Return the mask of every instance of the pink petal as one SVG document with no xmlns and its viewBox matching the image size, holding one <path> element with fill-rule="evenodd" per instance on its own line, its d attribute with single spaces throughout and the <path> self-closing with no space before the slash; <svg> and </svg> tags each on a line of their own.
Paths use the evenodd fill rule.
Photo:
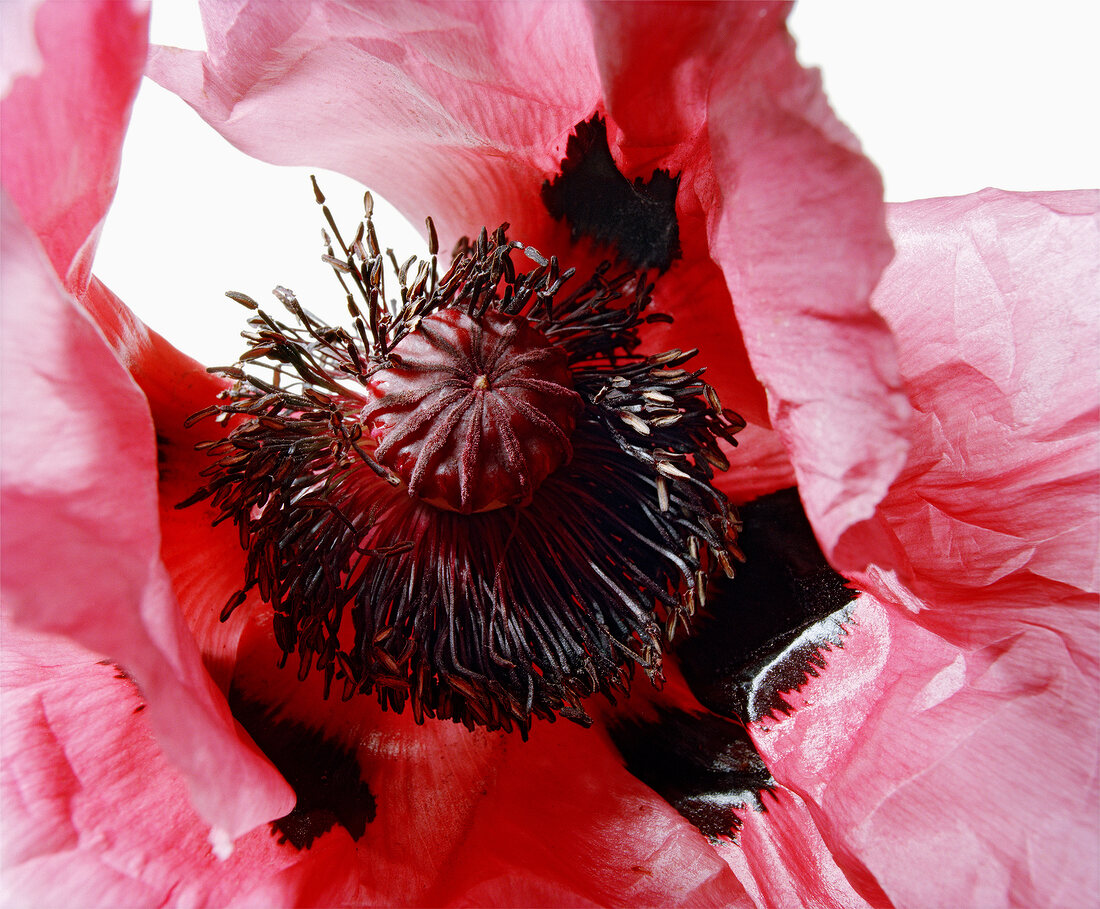
<svg viewBox="0 0 1100 909">
<path fill-rule="evenodd" d="M 472 3 L 348 5 L 328 2 L 309 6 L 240 1 L 202 4 L 209 54 L 155 47 L 147 70 L 154 80 L 178 93 L 233 144 L 250 154 L 277 164 L 305 163 L 340 171 L 374 188 L 413 218 L 436 217 L 445 248 L 459 236 L 510 220 L 514 233 L 537 245 L 552 223 L 537 197 L 543 178 L 556 170 L 570 130 L 594 111 L 600 97 L 585 17 L 576 4 L 516 4 Z"/>
<path fill-rule="evenodd" d="M 786 31 L 778 28 L 739 70 L 725 66 L 709 94 L 709 120 L 724 126 L 708 134 L 721 201 L 710 223 L 711 253 L 724 270 L 754 370 L 767 390 L 771 420 L 788 448 L 806 509 L 826 555 L 870 517 L 904 461 L 909 407 L 899 384 L 890 332 L 870 306 L 869 295 L 891 251 L 882 221 L 881 184 L 877 173 L 829 111 L 816 76 L 797 67 Z"/>
<path fill-rule="evenodd" d="M 452 875 L 432 894 L 454 894 L 441 902 L 454 905 L 506 904 L 513 884 L 523 876 L 557 886 L 569 905 L 752 905 L 737 879 L 702 836 L 659 797 L 625 770 L 621 758 L 603 735 L 564 724 L 538 726 L 527 746 L 509 748 L 494 780 L 490 798 L 485 799 L 455 858 Z"/>
<path fill-rule="evenodd" d="M 900 556 L 860 573 L 861 554 L 839 550 L 840 564 L 866 591 L 843 649 L 831 653 L 827 672 L 803 690 L 793 717 L 759 726 L 755 735 L 778 780 L 803 795 L 843 865 L 868 868 L 895 905 L 1074 905 L 1096 898 L 1097 878 L 1098 643 L 1096 584 L 1098 443 L 1096 374 L 1099 253 L 1096 193 L 1018 196 L 988 191 L 975 196 L 897 206 L 890 214 L 898 255 L 875 292 L 875 302 L 897 337 L 902 374 L 917 412 L 909 461 L 880 507 L 879 531 L 896 537 Z"/>
<path fill-rule="evenodd" d="M 86 904 L 91 887 L 96 905 L 319 905 L 678 905 L 751 906 L 739 882 L 703 837 L 627 771 L 605 735 L 566 724 L 540 725 L 527 745 L 503 734 L 473 733 L 444 721 L 417 728 L 410 717 L 385 714 L 371 703 L 361 717 L 369 733 L 358 737 L 361 765 L 378 799 L 378 817 L 357 844 L 337 827 L 300 854 L 261 828 L 241 838 L 228 861 L 217 861 L 205 839 L 205 827 L 188 804 L 184 781 L 156 746 L 139 689 L 111 665 L 77 646 L 6 628 L 2 683 L 5 691 L 2 789 L 8 826 L 5 884 L 22 905 Z"/>
<path fill-rule="evenodd" d="M 831 652 L 827 672 L 802 690 L 796 713 L 779 723 L 759 723 L 753 734 L 775 777 L 811 805 L 820 830 L 836 847 L 841 867 L 868 868 L 893 905 L 1049 906 L 1086 904 L 1098 893 L 1096 820 L 1098 733 L 1095 669 L 1079 666 L 1061 633 L 1076 634 L 1079 642 L 1096 644 L 1096 612 L 1083 614 L 1075 626 L 1060 630 L 1023 626 L 1009 639 L 974 650 L 959 649 L 911 622 L 895 602 L 884 604 L 865 594 L 855 612 L 856 624 L 841 650 Z"/>
<path fill-rule="evenodd" d="M 1076 610 L 1094 608 L 1100 577 L 1096 554 L 1100 540 L 1100 500 L 1096 494 L 1100 463 L 1100 391 L 1095 380 L 1100 344 L 1100 192 L 1014 195 L 988 190 L 974 196 L 893 206 L 890 223 L 900 252 L 875 293 L 875 302 L 899 340 L 900 368 L 917 412 L 911 456 L 880 511 L 907 554 L 907 564 L 893 563 L 920 602 L 918 620 L 965 647 L 981 646 L 1016 633 L 1022 624 L 1034 622 L 1056 628 L 1072 627 Z M 1096 660 L 1083 645 L 1067 635 L 1067 645 L 1080 659 Z"/>
<path fill-rule="evenodd" d="M 160 550 L 174 592 L 206 666 L 222 690 L 228 691 L 241 624 L 219 622 L 219 611 L 242 584 L 245 555 L 234 527 L 229 524 L 212 527 L 216 514 L 207 504 L 183 509 L 175 508 L 204 484 L 201 472 L 211 460 L 194 446 L 210 437 L 208 423 L 189 428 L 184 424 L 193 413 L 216 402 L 216 396 L 226 384 L 208 373 L 205 368 L 147 328 L 113 293 L 93 276 L 82 303 L 144 394 L 156 428 L 161 545 Z"/>
<path fill-rule="evenodd" d="M 155 441 L 147 403 L 87 320 L 40 269 L 39 255 L 12 208 L 5 211 L 5 246 L 12 249 L 5 266 L 5 340 L 19 349 L 5 360 L 5 411 L 19 410 L 20 436 L 5 437 L 6 458 L 3 496 L 21 515 L 20 534 L 4 537 L 5 552 L 19 553 L 5 564 L 5 590 L 13 590 L 14 611 L 26 623 L 64 633 L 125 663 L 143 685 L 167 750 L 193 780 L 195 803 L 210 822 L 235 835 L 279 813 L 291 796 L 284 782 L 261 757 L 239 740 L 223 699 L 213 690 L 184 625 L 158 553 Z M 43 3 L 34 23 L 43 64 L 40 74 L 20 78 L 3 102 L 3 179 L 18 205 L 47 248 L 56 271 L 83 301 L 110 334 L 118 356 L 136 371 L 159 369 L 166 389 L 184 392 L 188 371 L 104 288 L 88 276 L 98 230 L 115 188 L 122 139 L 146 55 L 148 10 L 123 3 Z M 43 439 L 59 438 L 55 459 L 42 458 Z M 238 783 L 210 767 L 240 768 Z M 111 572 L 89 570 L 88 564 L 111 565 Z M 85 595 L 71 604 L 69 587 Z M 59 558 L 69 572 L 49 568 Z M 42 299 L 37 313 L 26 301 Z"/>
<path fill-rule="evenodd" d="M 683 259 L 655 283 L 655 298 L 662 309 L 675 315 L 676 322 L 653 337 L 657 346 L 700 349 L 699 364 L 707 366 L 707 381 L 722 392 L 723 403 L 756 425 L 769 426 L 765 392 L 748 359 L 739 314 L 741 300 L 732 300 L 728 277 L 711 252 L 709 234 L 721 205 L 721 178 L 708 143 L 708 134 L 723 132 L 727 125 L 710 117 L 707 100 L 713 91 L 725 91 L 774 32 L 784 30 L 785 6 L 773 3 L 671 5 L 655 3 L 589 3 L 587 13 L 592 22 L 592 49 L 599 67 L 616 163 L 627 178 L 647 180 L 656 167 L 680 176 L 677 211 Z M 725 485 L 737 499 L 750 497 L 729 480 Z"/>
<path fill-rule="evenodd" d="M 528 742 L 502 732 L 471 731 L 447 721 L 430 721 L 417 727 L 409 711 L 399 715 L 381 711 L 374 699 L 359 696 L 346 703 L 323 701 L 318 673 L 299 683 L 293 670 L 273 670 L 278 649 L 263 615 L 254 618 L 240 643 L 234 684 L 278 707 L 279 717 L 306 723 L 358 751 L 360 765 L 377 803 L 377 815 L 358 844 L 362 900 L 376 904 L 477 905 L 547 904 L 552 905 L 750 905 L 739 881 L 702 835 L 659 796 L 629 773 L 606 733 L 564 722 L 536 725 Z"/>
<path fill-rule="evenodd" d="M 78 646 L 9 627 L 4 627 L 2 681 L 4 693 L 3 754 L 0 788 L 4 795 L 5 843 L 4 864 L 5 903 L 23 906 L 112 906 L 185 905 L 206 906 L 345 905 L 355 896 L 354 848 L 348 836 L 326 835 L 307 856 L 279 844 L 266 829 L 243 836 L 232 858 L 218 860 L 206 839 L 207 827 L 190 806 L 187 783 L 165 758 L 152 734 L 142 692 L 113 665 Z"/>
<path fill-rule="evenodd" d="M 742 826 L 738 835 L 738 846 L 724 849 L 732 864 L 740 861 L 758 889 L 757 903 L 766 906 L 807 906 L 844 908 L 890 905 L 877 885 L 867 872 L 855 873 L 853 868 L 842 869 L 825 842 L 804 802 L 794 793 L 781 786 L 762 795 L 763 811 L 748 810 L 741 811 Z M 860 893 L 852 884 L 858 884 L 865 893 Z"/>
<path fill-rule="evenodd" d="M 713 174 L 700 137 L 689 139 L 677 153 L 692 152 L 683 167 L 677 201 L 677 214 L 683 258 L 654 283 L 655 308 L 675 316 L 673 324 L 656 326 L 643 340 L 649 349 L 698 349 L 698 365 L 706 368 L 706 381 L 721 392 L 721 402 L 756 427 L 770 427 L 765 390 L 753 370 L 724 273 L 712 259 L 708 248 L 707 225 L 711 215 L 707 196 L 713 185 Z M 756 462 L 767 458 L 764 450 L 744 448 L 736 460 Z M 748 493 L 724 476 L 724 489 L 737 498 L 749 498 Z M 789 463 L 785 463 L 786 480 L 764 490 L 768 493 L 793 484 Z M 767 449 L 779 451 L 779 440 L 771 433 L 761 439 Z M 638 149 L 625 144 L 617 148 L 625 160 L 637 154 Z M 650 176 L 651 164 L 640 169 L 639 175 Z M 631 141 L 629 133 L 624 133 L 623 142 Z"/>
<path fill-rule="evenodd" d="M 693 7 L 691 15 L 671 15 L 663 4 L 592 4 L 594 39 L 610 115 L 622 132 L 617 147 L 628 176 L 646 172 L 657 161 L 682 172 L 678 209 L 686 256 L 695 236 L 708 247 L 728 286 L 672 299 L 677 321 L 668 334 L 682 347 L 700 346 L 711 369 L 708 378 L 751 422 L 764 423 L 753 389 L 737 373 L 738 352 L 746 346 L 753 371 L 768 393 L 768 415 L 786 443 L 810 518 L 826 551 L 869 518 L 905 459 L 908 406 L 898 384 L 889 330 L 871 310 L 867 297 L 891 251 L 882 220 L 881 183 L 873 167 L 859 154 L 858 143 L 830 112 L 816 76 L 799 68 L 784 24 L 785 6 L 741 3 Z M 723 335 L 715 297 L 731 299 L 740 329 L 732 339 Z M 735 476 L 721 481 L 736 499 L 743 479 L 735 457 Z M 732 354 L 724 362 L 718 347 Z"/>
<path fill-rule="evenodd" d="M 224 700 L 214 689 L 183 621 L 159 554 L 155 439 L 147 402 L 85 314 L 63 293 L 40 249 L 8 199 L 3 210 L 3 420 L 10 429 L 3 436 L 2 495 L 6 529 L 3 542 L 5 612 L 22 626 L 65 636 L 123 663 L 141 686 L 162 744 L 191 781 L 194 803 L 203 816 L 233 836 L 284 812 L 293 795 L 267 762 L 238 737 Z"/>
<path fill-rule="evenodd" d="M 6 96 L 15 78 L 22 75 L 32 75 L 40 70 L 42 61 L 37 43 L 34 36 L 34 22 L 40 2 L 10 2 L 0 5 L 0 31 L 4 35 L 3 56 L 0 62 L 0 97 Z"/>
<path fill-rule="evenodd" d="M 5 137 L 0 155 L 4 185 L 32 229 L 42 241 L 57 272 L 69 290 L 79 293 L 86 287 L 99 228 L 116 188 L 121 146 L 132 102 L 141 78 L 147 51 L 148 9 L 143 4 L 105 0 L 82 2 L 45 2 L 38 8 L 34 26 L 43 67 L 36 75 L 18 78 L 0 106 L 0 125 Z"/>
</svg>

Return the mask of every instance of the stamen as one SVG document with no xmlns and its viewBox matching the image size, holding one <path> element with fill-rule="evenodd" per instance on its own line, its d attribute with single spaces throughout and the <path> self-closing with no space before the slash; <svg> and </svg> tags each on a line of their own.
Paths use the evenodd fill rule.
<svg viewBox="0 0 1100 909">
<path fill-rule="evenodd" d="M 325 206 L 330 233 L 324 255 L 347 294 L 352 330 L 330 327 L 306 311 L 288 289 L 275 292 L 295 322 L 282 322 L 257 306 L 250 320 L 249 348 L 237 366 L 217 370 L 232 383 L 218 404 L 194 416 L 229 419 L 228 435 L 203 446 L 215 461 L 204 473 L 208 483 L 186 503 L 209 499 L 219 518 L 235 522 L 248 555 L 244 584 L 222 612 L 227 620 L 254 588 L 271 607 L 274 635 L 286 658 L 297 653 L 299 675 L 317 670 L 345 698 L 372 691 L 385 709 L 411 708 L 417 721 L 433 717 L 526 733 L 534 716 L 590 722 L 581 701 L 597 691 L 610 698 L 628 688 L 635 665 L 659 682 L 663 648 L 678 626 L 687 629 L 714 571 L 732 570 L 738 521 L 710 480 L 744 421 L 723 407 L 689 363 L 695 352 L 639 353 L 639 328 L 649 317 L 651 287 L 641 274 L 612 275 L 606 262 L 584 281 L 549 258 L 506 238 L 505 227 L 458 244 L 450 270 L 440 280 L 434 263 L 405 262 L 398 267 L 399 301 L 383 299 L 383 266 L 367 200 L 367 219 L 347 245 Z M 510 254 L 519 250 L 536 265 L 520 273 Z"/>
</svg>

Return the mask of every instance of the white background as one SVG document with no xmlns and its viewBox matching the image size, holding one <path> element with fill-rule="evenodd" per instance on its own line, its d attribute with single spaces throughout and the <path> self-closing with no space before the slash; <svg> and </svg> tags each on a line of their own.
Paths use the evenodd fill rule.
<svg viewBox="0 0 1100 909">
<path fill-rule="evenodd" d="M 796 7 L 790 22 L 803 64 L 822 67 L 827 92 L 837 114 L 855 131 L 884 176 L 888 201 L 968 193 L 990 185 L 1013 190 L 1065 189 L 1100 186 L 1100 127 L 1098 119 L 1100 4 L 1092 0 L 1037 3 L 985 0 L 886 2 L 879 0 L 812 0 Z M 293 288 L 308 309 L 339 320 L 343 298 L 329 270 L 319 262 L 321 218 L 308 181 L 309 168 L 274 168 L 235 151 L 178 99 L 146 79 L 136 103 L 124 155 L 118 195 L 105 226 L 95 265 L 96 274 L 149 324 L 182 350 L 209 364 L 229 364 L 243 348 L 238 334 L 247 313 L 222 295 L 228 289 L 243 291 L 264 302 L 276 283 Z M 196 48 L 205 46 L 197 9 L 186 0 L 155 0 L 151 39 L 156 43 Z M 361 214 L 362 187 L 345 178 L 315 169 L 339 223 L 354 225 Z M 401 259 L 424 248 L 416 231 L 390 208 L 375 204 L 383 246 L 392 245 Z"/>
</svg>

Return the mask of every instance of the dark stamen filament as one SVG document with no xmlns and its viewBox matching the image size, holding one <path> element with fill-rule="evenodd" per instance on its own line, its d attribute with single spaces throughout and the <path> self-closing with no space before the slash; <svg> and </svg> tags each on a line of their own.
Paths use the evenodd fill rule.
<svg viewBox="0 0 1100 909">
<path fill-rule="evenodd" d="M 316 669 L 346 697 L 373 690 L 384 707 L 496 728 L 527 730 L 533 716 L 589 721 L 580 701 L 592 694 L 626 691 L 635 665 L 658 680 L 663 646 L 703 603 L 713 571 L 732 573 L 738 520 L 710 480 L 729 463 L 719 441 L 732 445 L 744 422 L 723 407 L 698 370 L 684 369 L 695 351 L 638 354 L 640 327 L 663 316 L 649 313 L 651 287 L 643 274 L 610 275 L 607 263 L 582 282 L 552 258 L 505 238 L 505 226 L 457 245 L 451 269 L 438 278 L 434 226 L 428 221 L 430 261 L 397 264 L 399 300 L 385 303 L 382 258 L 365 197 L 366 220 L 348 246 L 314 185 L 327 225 L 324 257 L 345 290 L 354 331 L 330 327 L 304 309 L 290 291 L 277 287 L 276 296 L 298 324 L 276 320 L 243 293 L 230 296 L 254 312 L 240 365 L 216 370 L 232 382 L 220 403 L 194 416 L 228 419 L 229 435 L 204 445 L 214 459 L 191 502 L 209 499 L 220 520 L 233 519 L 248 554 L 245 583 L 221 613 L 226 620 L 254 588 L 272 610 L 275 637 L 285 657 L 297 653 L 300 675 Z M 535 266 L 519 274 L 510 255 L 519 249 Z M 244 365 L 268 367 L 270 382 L 247 371 Z"/>
</svg>

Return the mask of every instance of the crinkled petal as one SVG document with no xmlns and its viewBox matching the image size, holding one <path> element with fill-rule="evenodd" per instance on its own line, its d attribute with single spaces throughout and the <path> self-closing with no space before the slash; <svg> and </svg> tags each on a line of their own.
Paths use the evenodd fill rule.
<svg viewBox="0 0 1100 909">
<path fill-rule="evenodd" d="M 890 222 L 899 253 L 875 293 L 876 305 L 897 336 L 901 371 L 917 412 L 909 461 L 880 507 L 880 530 L 896 537 L 905 556 L 853 575 L 865 590 L 844 648 L 831 652 L 827 671 L 803 689 L 792 717 L 757 725 L 756 738 L 778 780 L 801 793 L 842 860 L 865 866 L 896 905 L 1079 905 L 1097 898 L 1097 874 L 1100 710 L 1095 562 L 1100 469 L 1095 376 L 1100 249 L 1096 193 L 1014 196 L 989 190 L 976 196 L 895 206 Z M 857 558 L 841 552 L 841 571 L 859 564 Z"/>
<path fill-rule="evenodd" d="M 511 221 L 516 235 L 537 244 L 551 222 L 537 197 L 543 179 L 556 170 L 570 129 L 593 112 L 600 98 L 587 21 L 578 4 L 419 3 L 415 4 L 276 4 L 254 0 L 202 4 L 209 54 L 155 47 L 147 69 L 153 80 L 178 93 L 237 148 L 269 162 L 327 167 L 362 181 L 414 218 L 434 216 L 445 244 L 482 226 Z"/>
<path fill-rule="evenodd" d="M 41 240 L 57 273 L 70 291 L 80 294 L 87 284 L 99 229 L 116 188 L 122 141 L 147 54 L 148 4 L 102 0 L 83 2 L 43 2 L 36 11 L 35 34 L 43 65 L 37 73 L 18 78 L 0 105 L 0 127 L 5 135 L 0 155 L 3 184 L 28 223 Z"/>
<path fill-rule="evenodd" d="M 300 683 L 293 669 L 273 670 L 278 651 L 267 620 L 257 615 L 240 643 L 234 684 L 276 706 L 278 718 L 319 730 L 357 752 L 364 779 L 376 800 L 377 813 L 359 843 L 361 900 L 367 904 L 478 905 L 750 905 L 741 882 L 703 836 L 658 795 L 631 775 L 606 733 L 564 722 L 537 724 L 526 743 L 514 734 L 468 729 L 450 722 L 430 720 L 418 727 L 409 710 L 399 715 L 382 711 L 373 699 L 358 696 L 345 703 L 322 700 L 322 681 L 316 672 Z"/>
<path fill-rule="evenodd" d="M 827 554 L 843 536 L 870 519 L 905 458 L 908 405 L 899 386 L 890 331 L 869 305 L 869 294 L 891 252 L 882 214 L 881 181 L 854 138 L 830 112 L 816 75 L 800 68 L 784 22 L 788 6 L 766 3 L 695 5 L 689 11 L 658 4 L 591 4 L 589 9 L 608 111 L 620 132 L 615 146 L 628 177 L 643 176 L 658 163 L 682 175 L 677 208 L 686 260 L 657 285 L 678 320 L 665 335 L 682 347 L 701 347 L 709 381 L 721 391 L 726 403 L 755 423 L 775 426 L 785 443 L 811 520 Z M 677 294 L 678 269 L 697 270 L 697 260 L 705 261 L 720 281 Z M 748 451 L 723 484 L 737 498 Z M 731 307 L 737 318 L 731 331 L 727 321 Z"/>
<path fill-rule="evenodd" d="M 762 796 L 762 810 L 745 809 L 740 812 L 742 822 L 736 846 L 721 846 L 721 851 L 735 868 L 743 868 L 742 875 L 751 880 L 757 903 L 767 907 L 810 906 L 843 909 L 890 905 L 868 872 L 850 866 L 846 870 L 840 866 L 818 829 L 807 807 L 797 794 L 779 785 Z"/>
<path fill-rule="evenodd" d="M 1100 791 L 1100 622 L 1095 591 L 1100 453 L 1095 365 L 1100 347 L 1097 322 L 1100 255 L 1097 193 L 1014 195 L 987 190 L 969 198 L 933 200 L 893 207 L 890 224 L 899 253 L 875 292 L 875 304 L 897 336 L 902 376 L 916 410 L 909 461 L 879 508 L 875 533 L 893 539 L 896 555 L 862 572 L 862 555 L 840 546 L 837 565 L 865 589 L 842 647 L 828 654 L 828 669 L 795 696 L 793 716 L 756 724 L 754 735 L 777 780 L 801 795 L 850 878 L 868 870 L 894 905 L 1083 905 L 1099 894 L 1097 802 Z"/>
<path fill-rule="evenodd" d="M 624 770 L 622 759 L 603 735 L 564 723 L 535 729 L 530 743 L 508 749 L 492 787 L 452 864 L 451 874 L 431 896 L 450 894 L 442 903 L 467 906 L 482 900 L 493 905 L 506 905 L 512 883 L 527 874 L 546 885 L 554 882 L 570 905 L 684 905 L 717 906 L 752 905 L 735 875 L 700 834 L 655 793 Z"/>
<path fill-rule="evenodd" d="M 613 127 L 611 136 L 616 162 L 627 178 L 648 180 L 654 168 L 663 168 L 680 178 L 676 209 L 683 259 L 656 283 L 656 300 L 661 307 L 675 315 L 676 322 L 656 335 L 665 347 L 698 348 L 710 383 L 722 391 L 723 402 L 756 425 L 768 426 L 766 395 L 748 359 L 739 321 L 732 316 L 740 301 L 733 300 L 721 263 L 712 260 L 708 235 L 722 195 L 707 135 L 726 126 L 708 119 L 708 96 L 747 65 L 772 33 L 783 30 L 787 6 L 775 3 L 704 4 L 630 3 L 615 4 L 589 3 L 587 11 L 593 25 L 593 43 L 607 109 Z"/>
<path fill-rule="evenodd" d="M 5 530 L 2 540 L 4 611 L 23 626 L 68 637 L 127 666 L 150 703 L 151 718 L 166 749 L 188 777 L 197 809 L 232 837 L 286 811 L 293 798 L 288 787 L 263 758 L 239 738 L 225 702 L 212 685 L 182 618 L 160 557 L 155 435 L 146 400 L 91 322 L 57 284 L 51 267 L 8 199 L 3 206 L 3 460 L 0 469 Z"/>
<path fill-rule="evenodd" d="M 153 735 L 144 693 L 114 665 L 83 648 L 54 638 L 5 626 L 1 678 L 3 692 L 1 791 L 4 799 L 4 903 L 13 906 L 127 906 L 182 905 L 204 907 L 332 906 L 349 904 L 356 891 L 353 843 L 339 832 L 322 838 L 307 855 L 279 843 L 266 829 L 243 836 L 229 860 L 218 859 L 207 839 L 208 828 L 190 805 L 186 781 L 164 755 Z M 230 766 L 207 771 L 224 774 L 235 783 Z"/>
<path fill-rule="evenodd" d="M 219 622 L 219 611 L 239 588 L 244 574 L 245 557 L 235 527 L 228 523 L 213 527 L 217 514 L 207 503 L 181 509 L 176 507 L 204 484 L 200 472 L 209 466 L 210 458 L 195 445 L 209 439 L 209 424 L 204 422 L 189 428 L 186 420 L 197 411 L 216 403 L 216 397 L 225 387 L 225 381 L 209 374 L 204 367 L 145 326 L 109 289 L 93 276 L 82 303 L 144 394 L 156 428 L 161 544 L 161 554 L 174 592 L 206 666 L 222 690 L 228 692 L 238 640 L 242 630 L 241 622 Z"/>
<path fill-rule="evenodd" d="M 875 293 L 875 302 L 899 340 L 900 367 L 916 412 L 910 457 L 880 512 L 908 556 L 904 564 L 886 562 L 921 601 L 912 606 L 920 622 L 964 645 L 977 646 L 1014 634 L 1026 622 L 1061 628 L 1083 594 L 1094 595 L 1100 586 L 1097 552 L 1100 541 L 1100 388 L 1095 380 L 1100 344 L 1100 192 L 1014 195 L 990 190 L 971 196 L 893 206 L 889 218 L 899 253 Z M 1067 635 L 1066 645 L 1081 659 L 1095 660 L 1096 655 Z"/>
<path fill-rule="evenodd" d="M 1099 893 L 1097 876 L 1098 718 L 1095 677 L 1078 665 L 1062 638 L 1069 632 L 1081 642 L 1097 640 L 1095 610 L 1083 612 L 1074 628 L 1021 627 L 1012 638 L 974 650 L 960 649 L 909 620 L 902 607 L 864 595 L 855 612 L 855 624 L 842 648 L 829 653 L 828 669 L 797 696 L 795 713 L 779 722 L 763 721 L 753 730 L 756 741 L 776 778 L 810 804 L 822 833 L 835 845 L 841 867 L 868 868 L 894 906 L 1063 906 L 1088 904 Z"/>
<path fill-rule="evenodd" d="M 125 664 L 141 684 L 166 749 L 192 782 L 196 807 L 226 835 L 234 836 L 281 812 L 293 795 L 272 767 L 238 736 L 223 698 L 214 690 L 183 622 L 159 553 L 156 444 L 148 404 L 95 329 L 54 282 L 16 209 L 41 239 L 55 271 L 111 335 L 118 358 L 132 367 L 151 352 L 145 329 L 113 297 L 111 308 L 99 304 L 108 294 L 89 273 L 99 227 L 115 189 L 122 139 L 147 52 L 148 9 L 142 3 L 42 3 L 35 17 L 35 33 L 43 64 L 39 72 L 19 78 L 2 104 L 4 184 L 14 200 L 4 199 L 4 407 L 7 424 L 21 429 L 4 435 L 4 506 L 17 531 L 4 534 L 6 606 L 22 624 L 66 635 Z M 181 384 L 178 370 L 166 387 Z"/>
<path fill-rule="evenodd" d="M 4 761 L 0 784 L 6 811 L 5 884 L 20 904 L 255 906 L 402 905 L 649 905 L 752 906 L 739 880 L 706 839 L 655 793 L 630 775 L 606 735 L 567 724 L 541 724 L 528 744 L 502 733 L 473 732 L 443 721 L 417 727 L 409 715 L 394 716 L 363 700 L 343 705 L 342 735 L 357 746 L 363 774 L 377 800 L 377 816 L 357 843 L 337 826 L 300 853 L 263 828 L 243 836 L 228 861 L 218 861 L 205 838 L 205 826 L 187 802 L 183 778 L 165 759 L 151 733 L 142 692 L 113 665 L 76 646 L 16 629 L 4 635 Z M 287 691 L 303 705 L 318 693 L 286 673 Z"/>
<path fill-rule="evenodd" d="M 767 390 L 770 419 L 787 446 L 806 510 L 824 551 L 830 556 L 842 538 L 869 520 L 905 460 L 909 407 L 898 377 L 891 332 L 869 304 L 870 293 L 892 251 L 883 225 L 880 178 L 827 108 L 817 75 L 798 68 L 786 30 L 776 30 L 742 68 L 723 67 L 708 97 L 710 128 L 709 139 L 721 201 L 710 226 L 711 253 L 724 270 L 753 369 Z"/>
</svg>

